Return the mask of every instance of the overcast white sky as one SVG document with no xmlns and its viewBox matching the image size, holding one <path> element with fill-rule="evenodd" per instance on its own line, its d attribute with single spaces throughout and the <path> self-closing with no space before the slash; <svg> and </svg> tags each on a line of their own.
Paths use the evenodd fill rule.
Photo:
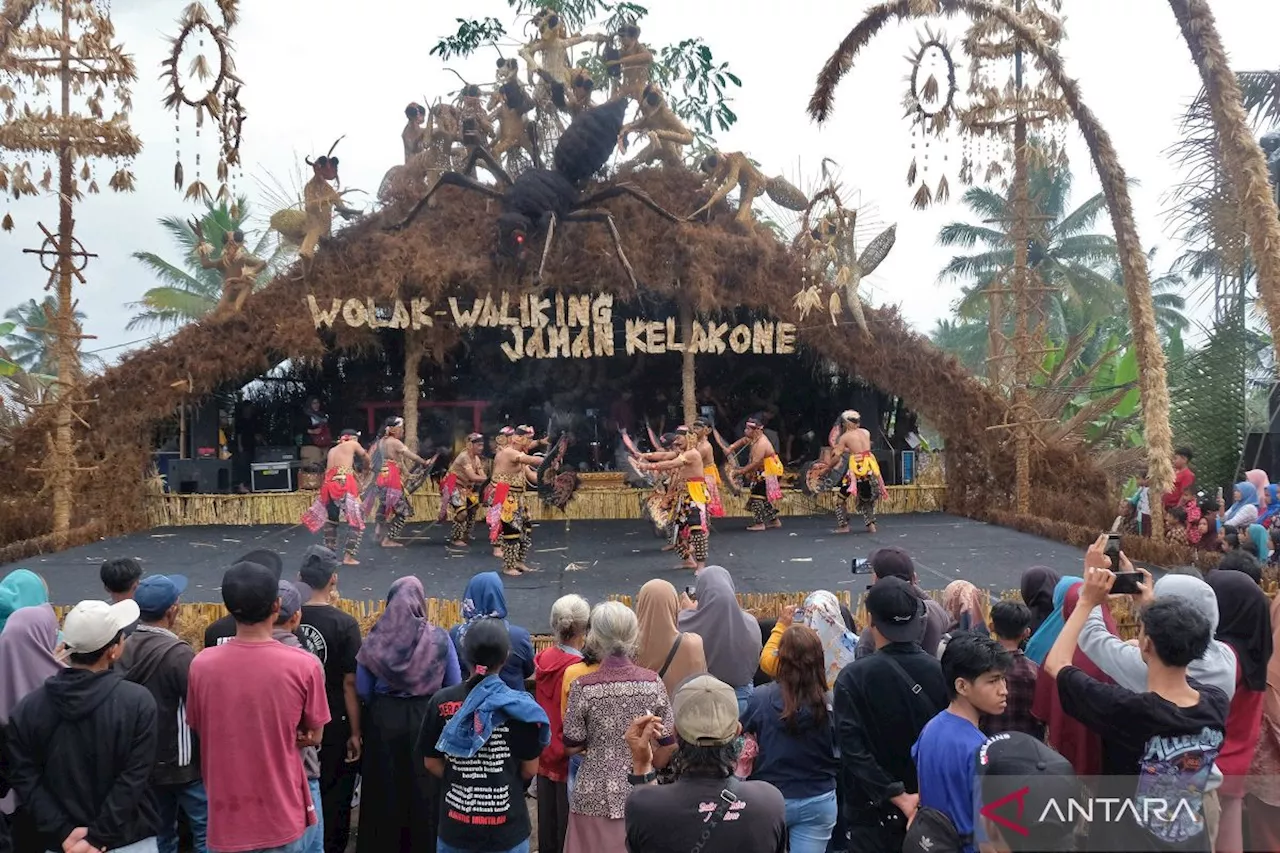
<svg viewBox="0 0 1280 853">
<path fill-rule="evenodd" d="M 838 94 L 835 118 L 820 130 L 804 111 L 821 65 L 869 3 L 796 0 L 783 4 L 642 0 L 650 9 L 642 39 L 653 46 L 701 35 L 744 81 L 734 105 L 740 122 L 719 140 L 723 150 L 746 150 L 771 174 L 814 177 L 824 156 L 841 164 L 845 186 L 857 188 L 879 221 L 899 223 L 897 247 L 869 282 L 873 302 L 899 304 L 911 324 L 926 332 L 958 293 L 958 285 L 939 285 L 935 277 L 951 253 L 935 245 L 938 228 L 961 212 L 955 204 L 922 212 L 911 209 L 906 179 L 911 134 L 900 115 L 906 52 L 916 45 L 915 26 L 889 26 L 863 54 Z M 244 147 L 245 180 L 238 189 L 254 197 L 256 175 L 293 176 L 301 155 L 323 153 L 340 134 L 343 185 L 375 192 L 386 169 L 400 160 L 404 104 L 455 89 L 458 81 L 427 50 L 463 16 L 493 15 L 508 23 L 513 19 L 504 0 L 447 3 L 416 0 L 244 0 L 235 38 L 247 112 Z M 1081 82 L 1086 100 L 1111 133 L 1125 169 L 1142 184 L 1133 191 L 1144 248 L 1160 244 L 1165 264 L 1177 253 L 1165 233 L 1161 196 L 1178 178 L 1164 151 L 1176 138 L 1181 110 L 1200 88 L 1198 75 L 1165 0 L 1065 0 L 1067 67 Z M 115 347 L 142 336 L 124 331 L 131 312 L 124 306 L 154 284 L 129 253 L 148 249 L 178 260 L 156 218 L 196 212 L 171 185 L 175 155 L 173 115 L 162 109 L 158 69 L 184 0 L 114 0 L 116 32 L 137 60 L 141 78 L 134 88 L 133 124 L 145 147 L 136 164 L 137 193 L 91 197 L 78 207 L 78 235 L 89 251 L 101 254 L 87 270 L 88 284 L 77 289 L 88 332 L 99 337 L 84 349 Z M 42 294 L 46 273 L 21 248 L 38 245 L 36 219 L 56 224 L 56 202 L 49 196 L 11 205 L 19 228 L 0 235 L 0 309 Z M 1280 3 L 1257 0 L 1212 0 L 1221 32 L 1236 69 L 1276 68 Z M 1076 204 L 1098 189 L 1082 140 L 1071 132 L 1071 155 L 1077 179 Z M 494 55 L 490 52 L 454 66 L 473 81 L 491 81 Z M 188 182 L 194 175 L 192 123 L 184 121 L 182 151 Z M 216 151 L 212 138 L 204 140 L 204 178 L 211 184 Z M 959 36 L 958 21 L 944 30 Z"/>
</svg>

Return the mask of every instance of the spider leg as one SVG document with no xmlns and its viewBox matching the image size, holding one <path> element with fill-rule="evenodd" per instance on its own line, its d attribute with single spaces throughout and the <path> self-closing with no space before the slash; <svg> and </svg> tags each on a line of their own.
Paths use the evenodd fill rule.
<svg viewBox="0 0 1280 853">
<path fill-rule="evenodd" d="M 482 161 L 486 167 L 495 178 L 509 186 L 513 186 L 513 180 L 486 148 L 480 144 L 472 147 L 467 163 L 467 174 L 473 174 L 477 160 Z"/>
<path fill-rule="evenodd" d="M 620 236 L 612 215 L 609 211 L 602 209 L 580 209 L 572 212 L 564 217 L 565 221 L 582 222 L 602 222 L 606 224 L 609 230 L 620 262 L 634 288 L 639 289 L 639 284 L 636 278 L 634 270 L 626 256 L 621 243 Z"/>
<path fill-rule="evenodd" d="M 553 211 L 549 216 L 547 228 L 547 235 L 544 244 L 540 265 L 534 283 L 539 284 L 542 282 L 546 264 L 554 236 L 557 222 L 557 217 Z"/>
<path fill-rule="evenodd" d="M 448 185 L 471 190 L 479 193 L 489 198 L 502 201 L 504 197 L 503 193 L 493 188 L 457 172 L 450 171 L 442 174 L 435 184 L 414 206 L 402 221 L 386 228 L 387 231 L 398 231 L 404 229 L 425 209 L 431 197 L 442 187 Z"/>
<path fill-rule="evenodd" d="M 577 203 L 581 208 L 591 208 L 603 201 L 621 196 L 627 196 L 633 198 L 651 210 L 669 221 L 676 222 L 682 221 L 679 217 L 663 208 L 648 194 L 635 185 L 628 183 L 617 183 L 587 197 Z"/>
</svg>

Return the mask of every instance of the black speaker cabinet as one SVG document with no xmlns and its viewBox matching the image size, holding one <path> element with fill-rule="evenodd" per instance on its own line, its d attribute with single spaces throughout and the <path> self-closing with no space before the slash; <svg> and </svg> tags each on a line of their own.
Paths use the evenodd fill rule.
<svg viewBox="0 0 1280 853">
<path fill-rule="evenodd" d="M 885 485 L 899 485 L 901 480 L 896 463 L 894 451 L 890 450 L 874 450 L 873 453 L 880 468 L 882 477 L 885 481 Z"/>
<path fill-rule="evenodd" d="M 231 492 L 231 462 L 215 459 L 188 459 L 169 461 L 167 483 L 169 492 L 183 494 L 218 494 Z"/>
<path fill-rule="evenodd" d="M 192 410 L 189 416 L 188 429 L 188 443 L 187 455 L 193 459 L 201 457 L 202 453 L 210 453 L 214 458 L 208 461 L 216 461 L 216 456 L 219 450 L 219 409 L 216 402 L 210 401 L 204 405 Z"/>
</svg>

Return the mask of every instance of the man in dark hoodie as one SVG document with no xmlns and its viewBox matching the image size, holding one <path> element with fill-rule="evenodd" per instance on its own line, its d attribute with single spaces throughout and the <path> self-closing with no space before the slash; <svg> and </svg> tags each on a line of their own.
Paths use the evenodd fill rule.
<svg viewBox="0 0 1280 853">
<path fill-rule="evenodd" d="M 179 807 L 186 814 L 192 830 L 196 853 L 204 853 L 207 818 L 207 800 L 200 773 L 199 740 L 187 724 L 185 707 L 189 669 L 195 654 L 191 646 L 173 632 L 178 612 L 178 600 L 189 582 L 179 575 L 150 575 L 141 581 L 133 594 L 140 611 L 140 623 L 128 640 L 119 668 L 126 679 L 147 688 L 155 700 L 158 714 L 158 736 L 156 762 L 152 775 L 152 787 L 159 814 L 157 845 L 160 853 L 178 853 L 177 821 Z"/>
<path fill-rule="evenodd" d="M 136 602 L 127 600 L 110 605 L 100 601 L 82 601 L 66 617 L 62 631 L 70 665 L 23 698 L 13 710 L 7 730 L 11 783 L 41 832 L 46 850 L 60 850 L 82 839 L 98 849 L 121 853 L 152 853 L 156 850 L 157 812 L 149 784 L 156 754 L 157 713 L 155 700 L 145 688 L 125 680 L 112 666 L 121 658 L 125 642 L 124 630 L 140 617 Z"/>
</svg>

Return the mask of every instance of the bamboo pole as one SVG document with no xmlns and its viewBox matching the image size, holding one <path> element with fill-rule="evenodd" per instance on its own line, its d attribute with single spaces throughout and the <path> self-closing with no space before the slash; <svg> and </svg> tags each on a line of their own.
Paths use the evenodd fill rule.
<svg viewBox="0 0 1280 853">
<path fill-rule="evenodd" d="M 682 339 L 685 343 L 685 348 L 682 354 L 682 397 L 685 425 L 691 424 L 698 418 L 696 388 L 695 354 L 691 345 L 692 337 L 693 311 L 688 297 L 682 295 L 679 305 L 679 318 Z"/>
</svg>

